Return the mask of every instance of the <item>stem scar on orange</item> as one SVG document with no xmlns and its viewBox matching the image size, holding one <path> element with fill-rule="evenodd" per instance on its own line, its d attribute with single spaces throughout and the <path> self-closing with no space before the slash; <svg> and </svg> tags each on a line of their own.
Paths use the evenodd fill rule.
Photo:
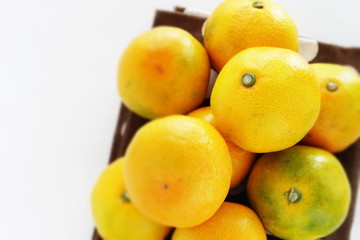
<svg viewBox="0 0 360 240">
<path fill-rule="evenodd" d="M 124 52 L 120 60 L 118 70 L 118 90 L 121 98 L 125 105 L 131 110 L 142 117 L 151 119 L 173 114 L 185 114 L 194 109 L 203 101 L 206 95 L 210 71 L 210 64 L 205 48 L 191 34 L 184 30 L 176 27 L 164 26 L 153 28 L 153 29 L 140 35 L 131 42 Z"/>
<path fill-rule="evenodd" d="M 317 239 L 328 235 L 335 231 L 342 223 L 346 217 L 350 206 L 351 192 L 350 184 L 345 171 L 336 157 L 327 151 L 317 148 L 306 146 L 297 145 L 285 150 L 273 153 L 264 154 L 255 164 L 248 180 L 247 187 L 247 194 L 250 204 L 261 220 L 266 230 L 278 237 L 282 239 L 296 240 L 311 239 Z"/>
</svg>

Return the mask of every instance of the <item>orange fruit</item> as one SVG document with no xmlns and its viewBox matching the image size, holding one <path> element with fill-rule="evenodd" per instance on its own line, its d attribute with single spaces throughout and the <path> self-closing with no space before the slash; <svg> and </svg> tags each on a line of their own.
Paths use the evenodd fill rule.
<svg viewBox="0 0 360 240">
<path fill-rule="evenodd" d="M 151 219 L 162 224 L 177 227 L 189 227 L 200 224 L 210 218 L 222 204 L 229 190 L 232 170 L 232 165 L 229 153 L 225 142 L 219 133 L 209 124 L 202 120 L 182 115 L 174 115 L 151 121 L 139 129 L 130 143 L 126 152 L 125 167 L 125 183 L 133 203 L 141 212 Z"/>
<path fill-rule="evenodd" d="M 231 181 L 230 188 L 234 188 L 243 182 L 248 175 L 255 160 L 256 154 L 245 150 L 240 148 L 231 142 L 226 140 L 226 144 L 227 144 L 232 161 L 233 165 L 232 177 Z"/>
<path fill-rule="evenodd" d="M 303 138 L 315 123 L 320 109 L 320 94 L 319 85 L 309 64 L 296 52 L 286 49 L 267 47 L 256 47 L 242 51 L 231 59 L 221 71 L 215 83 L 210 100 L 213 113 L 217 125 L 225 137 L 238 146 L 250 152 L 262 153 L 282 150 L 295 144 Z"/>
<path fill-rule="evenodd" d="M 97 181 L 92 192 L 91 203 L 93 216 L 96 224 L 97 229 L 102 238 L 108 240 L 118 240 L 129 239 L 138 240 L 147 239 L 156 240 L 163 239 L 170 232 L 171 228 L 157 223 L 143 216 L 134 206 L 129 198 L 128 198 L 123 179 L 123 171 L 124 159 L 119 159 L 115 161 L 104 170 Z"/>
<path fill-rule="evenodd" d="M 319 116 L 314 126 L 303 140 L 303 143 L 322 148 L 332 152 L 338 152 L 344 150 L 357 140 L 360 136 L 360 79 L 358 74 L 353 70 L 347 67 L 335 64 L 316 63 L 311 65 L 316 75 L 321 87 L 321 106 Z"/>
<path fill-rule="evenodd" d="M 229 240 L 233 239 L 240 240 L 266 240 L 266 233 L 260 220 L 256 214 L 249 208 L 243 205 L 229 202 L 224 202 L 214 216 L 205 222 L 197 226 L 190 228 L 177 228 L 172 236 L 172 240 L 214 240 L 225 239 Z"/>
<path fill-rule="evenodd" d="M 209 123 L 214 127 L 217 129 L 215 121 L 214 116 L 213 114 L 210 106 L 205 106 L 207 107 L 202 107 L 194 110 L 186 115 L 198 118 L 203 120 Z"/>
<path fill-rule="evenodd" d="M 208 57 L 204 48 L 191 34 L 184 30 L 176 27 L 165 26 L 161 26 L 144 33 L 135 38 L 126 49 L 121 57 L 118 69 L 118 90 L 122 100 L 127 107 L 134 112 L 142 117 L 151 119 L 173 114 L 184 114 L 196 108 L 205 98 L 207 89 L 210 71 L 210 66 Z"/>
<path fill-rule="evenodd" d="M 218 71 L 237 53 L 247 48 L 264 46 L 286 48 L 297 52 L 299 44 L 297 29 L 294 22 L 285 10 L 270 0 L 249 1 L 245 0 L 227 0 L 220 3 L 212 13 L 206 22 L 204 30 L 204 44 L 213 64 Z"/>
<path fill-rule="evenodd" d="M 240 148 L 228 140 L 224 139 L 228 147 L 229 151 L 232 161 L 232 176 L 231 181 L 230 188 L 233 188 L 239 185 L 248 175 L 253 164 L 255 160 L 256 154 L 244 150 Z M 188 114 L 188 116 L 195 117 L 202 119 L 208 122 L 216 128 L 215 120 L 210 107 L 203 107 L 193 111 Z"/>
<path fill-rule="evenodd" d="M 278 237 L 282 239 L 296 240 L 313 239 L 321 238 L 333 232 L 341 225 L 348 213 L 351 196 L 351 188 L 346 174 L 341 164 L 335 156 L 324 150 L 307 146 L 296 145 L 288 149 L 279 152 L 264 154 L 255 164 L 248 180 L 247 189 L 247 195 L 251 205 L 254 210 L 260 218 L 266 230 Z"/>
</svg>

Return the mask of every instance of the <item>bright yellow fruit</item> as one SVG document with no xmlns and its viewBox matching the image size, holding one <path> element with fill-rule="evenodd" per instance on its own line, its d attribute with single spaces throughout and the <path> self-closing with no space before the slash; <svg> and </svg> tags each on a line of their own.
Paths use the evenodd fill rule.
<svg viewBox="0 0 360 240">
<path fill-rule="evenodd" d="M 123 239 L 140 240 L 146 239 L 153 240 L 162 240 L 169 233 L 171 228 L 154 222 L 143 216 L 134 206 L 128 196 L 124 185 L 123 176 L 123 171 L 124 159 L 118 159 L 110 165 L 104 170 L 94 186 L 91 199 L 92 211 L 96 226 L 97 229 L 101 237 L 106 240 L 125 240 Z"/>
<path fill-rule="evenodd" d="M 172 236 L 172 240 L 218 240 L 222 239 L 231 240 L 265 240 L 267 239 L 265 231 L 261 222 L 257 215 L 249 208 L 243 205 L 229 202 L 224 202 L 214 216 L 205 222 L 197 226 L 190 228 L 177 228 Z"/>
<path fill-rule="evenodd" d="M 320 88 L 312 69 L 306 61 L 297 53 L 287 49 L 268 47 L 257 47 L 244 50 L 235 56 L 227 63 L 218 76 L 211 95 L 211 105 L 217 126 L 225 137 L 238 146 L 248 151 L 259 153 L 278 151 L 292 146 L 302 139 L 312 127 L 317 119 L 320 108 Z"/>
<path fill-rule="evenodd" d="M 298 35 L 296 27 L 290 16 L 279 6 L 270 0 L 248 1 L 250 0 L 226 0 L 221 3 L 213 12 L 208 19 L 205 26 L 204 37 L 204 45 L 216 69 L 220 71 L 225 64 L 237 53 L 246 48 L 264 46 L 286 48 L 294 51 L 298 51 Z"/>
<path fill-rule="evenodd" d="M 189 116 L 198 118 L 204 120 L 209 123 L 218 130 L 218 129 L 215 122 L 214 116 L 213 114 L 210 106 L 205 106 L 207 107 L 203 107 L 196 109 L 193 111 L 187 114 Z"/>
<path fill-rule="evenodd" d="M 232 171 L 232 162 L 225 142 L 220 134 L 209 124 L 202 120 L 182 115 L 175 115 L 153 120 L 139 129 L 130 143 L 126 152 L 125 167 L 125 183 L 133 203 L 137 208 L 149 218 L 162 224 L 177 227 L 189 227 L 200 224 L 210 218 L 222 204 L 229 190 Z"/>
<path fill-rule="evenodd" d="M 321 87 L 321 107 L 318 119 L 314 126 L 303 140 L 303 143 L 322 148 L 332 152 L 338 152 L 344 150 L 357 140 L 359 139 L 360 135 L 360 77 L 355 71 L 345 66 L 334 64 L 317 63 L 311 65 L 316 75 Z"/>
<path fill-rule="evenodd" d="M 173 114 L 184 114 L 194 109 L 204 100 L 206 93 L 209 79 L 210 67 L 208 56 L 203 46 L 189 33 L 177 27 L 161 26 L 144 33 L 133 40 L 124 52 L 120 60 L 118 72 L 118 90 L 124 104 L 131 110 L 142 117 L 151 119 Z"/>
<path fill-rule="evenodd" d="M 224 138 L 229 150 L 233 165 L 232 179 L 231 180 L 230 188 L 233 188 L 239 185 L 247 177 L 254 162 L 257 154 L 250 152 L 246 151 L 240 148 L 227 139 Z M 188 114 L 188 116 L 195 117 L 202 119 L 208 122 L 216 128 L 215 120 L 210 107 L 203 107 L 193 111 Z"/>
</svg>

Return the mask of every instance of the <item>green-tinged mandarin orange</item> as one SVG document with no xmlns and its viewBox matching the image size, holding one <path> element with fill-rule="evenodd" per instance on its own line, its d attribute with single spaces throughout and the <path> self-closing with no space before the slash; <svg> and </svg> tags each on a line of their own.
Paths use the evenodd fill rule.
<svg viewBox="0 0 360 240">
<path fill-rule="evenodd" d="M 123 169 L 124 161 L 122 158 L 115 161 L 102 172 L 93 189 L 91 199 L 92 211 L 97 230 L 101 237 L 106 240 L 122 240 L 126 239 L 137 240 L 141 240 L 145 239 L 152 240 L 162 240 L 170 232 L 171 228 L 157 223 L 147 218 L 136 209 L 129 198 L 124 184 L 123 175 Z"/>
<path fill-rule="evenodd" d="M 266 240 L 267 238 L 262 223 L 256 214 L 249 208 L 240 204 L 228 202 L 224 202 L 214 216 L 202 224 L 189 228 L 177 228 L 172 236 L 172 240 L 217 240 L 221 239 L 232 240 Z"/>
<path fill-rule="evenodd" d="M 266 230 L 278 237 L 282 239 L 293 240 L 309 240 L 318 239 L 328 235 L 335 231 L 343 222 L 347 215 L 349 208 L 351 196 L 351 188 L 346 173 L 341 164 L 335 156 L 324 150 L 317 148 L 306 146 L 297 145 L 288 149 L 273 153 L 264 154 L 255 164 L 248 180 L 247 189 L 247 194 L 250 204 L 261 220 Z"/>
<path fill-rule="evenodd" d="M 218 75 L 212 92 L 210 101 L 216 124 L 226 138 L 241 148 L 250 152 L 262 153 L 282 150 L 292 146 L 301 140 L 313 126 L 318 116 L 320 108 L 320 88 L 313 71 L 305 59 L 295 52 L 287 49 L 268 47 L 254 47 L 240 52 L 229 61 Z"/>
<path fill-rule="evenodd" d="M 224 200 L 229 190 L 232 171 L 232 163 L 227 146 L 221 135 L 211 125 L 200 119 L 179 115 L 175 115 L 153 120 L 139 129 L 130 143 L 126 152 L 125 167 L 125 181 L 128 192 L 133 204 L 145 215 L 151 219 L 162 224 L 177 227 L 190 227 L 200 224 L 210 218 L 217 210 Z"/>
<path fill-rule="evenodd" d="M 206 52 L 204 48 L 191 34 L 184 30 L 176 27 L 162 26 L 153 29 L 142 34 L 135 38 L 125 50 L 120 60 L 118 70 L 118 90 L 123 103 L 132 111 L 145 118 L 152 119 L 173 114 L 184 114 L 196 108 L 205 99 L 209 79 L 210 69 L 210 63 Z"/>
</svg>

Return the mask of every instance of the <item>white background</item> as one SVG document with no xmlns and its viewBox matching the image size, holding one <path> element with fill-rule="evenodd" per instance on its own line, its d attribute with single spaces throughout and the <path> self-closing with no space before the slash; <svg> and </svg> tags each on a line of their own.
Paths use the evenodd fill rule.
<svg viewBox="0 0 360 240">
<path fill-rule="evenodd" d="M 90 211 L 89 196 L 93 185 L 98 175 L 106 165 L 118 114 L 120 101 L 116 91 L 116 74 L 118 58 L 125 47 L 133 37 L 151 27 L 155 9 L 171 9 L 176 5 L 211 11 L 221 0 L 196 1 L 176 0 L 161 1 L 157 0 L 64 0 L 60 1 L 48 0 L 1 0 L 0 13 L 1 20 L 0 51 L 0 137 L 0 238 L 10 240 L 34 239 L 41 240 L 90 240 L 93 224 Z M 300 35 L 345 46 L 360 46 L 359 15 L 360 6 L 357 0 L 340 1 L 336 0 L 307 0 L 299 1 L 277 0 L 292 16 L 298 27 Z M 359 229 L 354 228 L 352 240 L 360 239 Z M 359 216 L 354 224 L 359 226 Z"/>
</svg>

